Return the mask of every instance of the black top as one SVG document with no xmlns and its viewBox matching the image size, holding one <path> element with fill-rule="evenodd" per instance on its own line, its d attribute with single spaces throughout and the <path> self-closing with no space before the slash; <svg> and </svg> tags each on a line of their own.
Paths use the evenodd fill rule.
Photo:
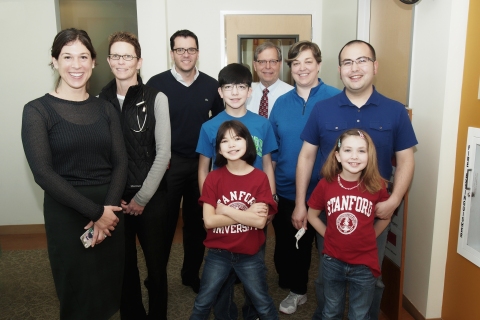
<svg viewBox="0 0 480 320">
<path fill-rule="evenodd" d="M 218 82 L 213 78 L 201 72 L 195 81 L 188 87 L 176 80 L 172 74 L 171 69 L 150 78 L 146 85 L 154 88 L 162 92 L 168 97 L 170 116 L 172 140 L 171 147 L 172 152 L 187 158 L 195 158 L 199 155 L 195 152 L 199 136 L 201 125 L 210 118 L 209 112 L 212 111 L 212 117 L 224 110 L 223 102 L 218 92 Z"/>
<path fill-rule="evenodd" d="M 121 196 L 126 182 L 127 166 L 127 157 L 119 120 L 117 112 L 111 104 L 95 97 L 90 97 L 84 101 L 77 102 L 65 100 L 47 94 L 30 102 L 24 107 L 22 125 L 22 138 L 25 154 L 35 179 L 39 186 L 59 202 L 76 210 L 91 221 L 97 221 L 103 213 L 103 205 L 119 205 Z M 107 184 L 111 183 L 104 204 L 98 204 L 82 196 L 73 186 L 89 186 Z"/>
</svg>

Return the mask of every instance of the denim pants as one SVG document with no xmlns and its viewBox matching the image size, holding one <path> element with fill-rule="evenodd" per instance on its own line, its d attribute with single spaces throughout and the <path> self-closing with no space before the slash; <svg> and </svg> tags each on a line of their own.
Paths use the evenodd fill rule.
<svg viewBox="0 0 480 320">
<path fill-rule="evenodd" d="M 369 311 L 374 295 L 376 279 L 369 268 L 364 265 L 356 265 L 346 263 L 331 257 L 325 254 L 323 264 L 323 277 L 324 283 L 325 303 L 322 315 L 322 320 L 342 320 L 345 307 L 345 289 L 347 282 L 349 285 L 349 304 L 348 319 L 365 320 L 370 319 L 369 315 Z"/>
<path fill-rule="evenodd" d="M 238 312 L 237 307 L 234 301 L 234 287 L 237 277 L 233 269 L 223 286 L 214 305 L 214 320 L 238 320 Z M 243 320 L 256 320 L 259 316 L 253 305 L 251 300 L 244 289 L 245 300 L 242 309 Z M 261 247 L 260 252 L 264 262 L 265 260 L 266 241 Z M 267 236 L 267 225 L 264 228 L 265 240 Z"/>
<path fill-rule="evenodd" d="M 233 269 L 242 282 L 247 295 L 249 295 L 255 308 L 259 314 L 260 319 L 278 319 L 278 314 L 274 304 L 273 300 L 269 294 L 266 277 L 266 269 L 261 251 L 253 255 L 241 254 L 233 253 L 226 250 L 210 248 L 207 254 L 200 284 L 200 291 L 195 300 L 194 306 L 190 320 L 195 320 L 208 319 L 211 310 L 223 285 Z"/>
<path fill-rule="evenodd" d="M 317 233 L 316 235 L 318 252 L 319 252 L 319 259 L 318 276 L 315 281 L 315 285 L 317 302 L 317 307 L 312 318 L 314 320 L 322 320 L 322 312 L 325 303 L 324 296 L 323 271 L 323 256 L 322 254 L 324 242 L 324 238 Z M 382 280 L 382 275 L 376 279 L 374 297 L 369 311 L 370 319 L 379 319 L 381 302 L 383 293 L 385 286 Z M 385 230 L 376 239 L 377 242 L 378 256 L 380 268 L 381 270 L 386 246 L 388 233 L 390 229 L 390 223 Z M 320 215 L 320 219 L 326 224 L 326 216 L 323 211 Z"/>
</svg>

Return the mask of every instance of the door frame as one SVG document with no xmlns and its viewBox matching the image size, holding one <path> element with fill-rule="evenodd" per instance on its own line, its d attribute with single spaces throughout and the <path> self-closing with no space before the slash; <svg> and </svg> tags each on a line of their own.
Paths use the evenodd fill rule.
<svg viewBox="0 0 480 320">
<path fill-rule="evenodd" d="M 220 40 L 220 69 L 226 66 L 226 61 L 225 40 L 226 36 L 225 31 L 225 16 L 228 15 L 312 15 L 312 30 L 311 35 L 313 40 L 315 30 L 320 22 L 319 15 L 311 12 L 312 11 L 294 11 L 290 10 L 270 11 L 240 11 L 220 10 Z M 357 39 L 363 40 L 369 42 L 370 22 L 370 0 L 357 0 L 358 9 L 357 18 Z M 321 35 L 319 35 L 319 43 L 321 46 Z"/>
<path fill-rule="evenodd" d="M 220 68 L 226 67 L 226 59 L 225 40 L 226 36 L 225 31 L 225 16 L 228 15 L 312 15 L 312 30 L 311 34 L 313 39 L 313 31 L 317 25 L 318 15 L 311 12 L 303 11 L 295 11 L 289 10 L 287 11 L 220 11 L 220 43 L 221 55 L 220 64 L 221 64 Z"/>
</svg>

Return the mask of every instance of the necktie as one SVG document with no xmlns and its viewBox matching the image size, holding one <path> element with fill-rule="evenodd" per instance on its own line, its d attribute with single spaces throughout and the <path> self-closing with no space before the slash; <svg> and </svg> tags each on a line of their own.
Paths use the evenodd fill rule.
<svg viewBox="0 0 480 320">
<path fill-rule="evenodd" d="M 268 98 L 267 93 L 268 95 L 269 91 L 266 87 L 263 91 L 263 95 L 260 102 L 259 111 L 259 115 L 264 117 L 267 118 L 268 118 Z"/>
</svg>

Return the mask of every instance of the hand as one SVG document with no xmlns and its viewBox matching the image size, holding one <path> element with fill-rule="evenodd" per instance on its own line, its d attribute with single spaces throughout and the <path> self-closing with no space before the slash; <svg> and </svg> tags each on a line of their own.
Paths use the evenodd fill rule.
<svg viewBox="0 0 480 320">
<path fill-rule="evenodd" d="M 293 210 L 291 221 L 292 219 L 292 225 L 298 230 L 302 228 L 303 227 L 306 231 L 307 227 L 307 220 L 308 222 L 307 215 L 307 210 L 305 204 L 301 204 L 303 205 L 296 205 L 294 211 Z"/>
<path fill-rule="evenodd" d="M 93 225 L 94 230 L 91 247 L 93 247 L 97 244 L 99 244 L 103 242 L 107 237 L 107 234 L 102 230 L 94 224 Z"/>
<path fill-rule="evenodd" d="M 133 197 L 128 205 L 126 202 L 127 201 L 121 200 L 121 206 L 124 213 L 137 216 L 142 214 L 145 207 L 146 206 L 140 206 L 140 205 L 136 203 L 136 202 Z"/>
<path fill-rule="evenodd" d="M 392 216 L 394 212 L 399 205 L 401 201 L 401 198 L 399 202 L 395 197 L 391 196 L 390 198 L 385 201 L 377 203 L 375 209 L 375 216 L 381 219 L 390 219 Z"/>
<path fill-rule="evenodd" d="M 215 214 L 218 215 L 226 215 L 226 209 L 229 207 L 227 206 L 222 203 L 217 203 L 217 207 L 215 209 Z"/>
<path fill-rule="evenodd" d="M 104 232 L 107 236 L 111 236 L 110 230 L 111 231 L 115 230 L 115 226 L 119 223 L 119 218 L 115 215 L 114 211 L 121 211 L 122 209 L 121 207 L 115 206 L 104 206 L 104 211 L 102 215 L 99 220 L 98 220 L 94 223 L 94 227 L 98 227 L 100 229 L 104 231 Z"/>
<path fill-rule="evenodd" d="M 268 215 L 268 205 L 264 203 L 255 203 L 249 207 L 246 211 L 248 211 L 256 214 L 259 216 L 263 217 L 267 217 Z"/>
</svg>

